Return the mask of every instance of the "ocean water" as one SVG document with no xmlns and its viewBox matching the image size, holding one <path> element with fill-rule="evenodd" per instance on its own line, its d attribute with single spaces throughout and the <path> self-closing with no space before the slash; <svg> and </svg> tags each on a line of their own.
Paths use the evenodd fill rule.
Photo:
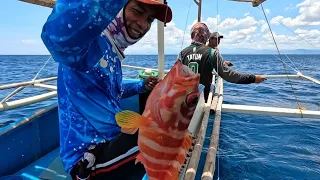
<svg viewBox="0 0 320 180">
<path fill-rule="evenodd" d="M 215 179 L 308 179 L 320 180 L 320 121 L 314 121 L 307 119 L 228 113 L 222 113 L 218 155 L 216 163 Z M 233 104 L 256 105 L 276 107 L 297 108 L 297 104 L 288 79 L 271 79 L 259 84 L 240 85 L 224 82 L 224 103 Z M 31 80 L 45 63 L 49 56 L 0 56 L 0 85 L 11 83 Z M 282 63 L 272 55 L 222 55 L 225 59 L 233 62 L 233 69 L 243 73 L 266 74 L 285 74 Z M 310 110 L 320 111 L 320 86 L 304 80 L 291 80 L 292 86 L 300 104 Z M 0 128 L 20 119 L 31 115 L 38 110 L 56 103 L 57 99 L 53 98 L 46 101 L 18 109 L 0 112 Z M 288 55 L 301 72 L 312 77 L 320 79 L 320 55 Z M 127 56 L 123 63 L 129 65 L 157 68 L 157 56 L 142 56 Z M 197 175 L 196 179 L 200 179 L 202 170 L 206 156 L 204 152 L 209 144 L 213 124 L 211 116 L 209 123 Z M 57 71 L 57 64 L 51 59 L 40 73 L 39 78 L 55 76 Z M 36 88 L 27 88 L 17 95 L 12 100 L 46 92 L 47 91 Z M 167 55 L 165 59 L 165 68 L 170 69 L 176 59 L 176 55 Z M 137 78 L 137 70 L 123 68 L 124 77 Z M 0 91 L 0 100 L 14 90 L 13 89 Z M 295 73 L 292 69 L 286 68 L 289 74 Z M 293 66 L 290 62 L 286 60 L 289 65 Z M 55 84 L 55 81 L 47 84 Z"/>
</svg>

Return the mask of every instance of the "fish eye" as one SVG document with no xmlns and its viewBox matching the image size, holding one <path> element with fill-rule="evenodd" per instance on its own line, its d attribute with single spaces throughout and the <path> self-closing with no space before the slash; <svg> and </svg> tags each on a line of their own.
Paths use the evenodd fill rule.
<svg viewBox="0 0 320 180">
<path fill-rule="evenodd" d="M 185 104 L 189 107 L 191 107 L 197 105 L 199 99 L 198 94 L 199 93 L 192 92 L 188 94 L 185 99 Z"/>
<path fill-rule="evenodd" d="M 191 101 L 191 103 L 192 105 L 196 105 L 198 102 L 199 98 L 197 97 L 195 98 Z"/>
</svg>

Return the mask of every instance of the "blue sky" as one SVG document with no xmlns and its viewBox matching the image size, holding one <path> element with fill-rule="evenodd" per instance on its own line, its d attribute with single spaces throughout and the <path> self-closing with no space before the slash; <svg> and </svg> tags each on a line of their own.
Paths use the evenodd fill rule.
<svg viewBox="0 0 320 180">
<path fill-rule="evenodd" d="M 43 7 L 18 1 L 7 1 L 0 6 L 0 54 L 48 54 L 48 52 L 42 43 L 40 37 L 41 29 L 52 9 Z M 268 17 L 277 40 L 281 49 L 316 49 L 290 31 L 276 23 L 275 19 L 285 24 L 291 29 L 296 32 L 318 48 L 320 43 L 320 2 L 316 0 L 267 0 L 264 4 Z M 237 49 L 249 53 L 257 48 L 260 50 L 274 50 L 274 45 L 271 40 L 269 32 L 265 23 L 263 15 L 260 9 L 253 8 L 250 3 L 243 3 L 224 0 L 219 0 L 219 29 L 225 36 L 220 48 L 224 52 L 231 52 Z M 185 25 L 187 21 L 187 29 L 185 33 L 184 46 L 186 46 L 190 41 L 189 31 L 192 24 L 197 18 L 197 7 L 193 0 L 168 0 L 169 5 L 173 8 L 173 20 L 166 29 L 166 35 L 165 54 L 175 54 L 181 49 L 181 45 Z M 156 34 L 156 22 L 148 34 L 140 42 L 126 50 L 126 54 L 156 54 L 157 49 Z M 211 31 L 216 31 L 216 25 L 217 7 L 217 0 L 203 0 L 202 15 L 202 21 L 207 23 Z M 191 5 L 188 20 L 187 15 L 190 1 Z"/>
</svg>

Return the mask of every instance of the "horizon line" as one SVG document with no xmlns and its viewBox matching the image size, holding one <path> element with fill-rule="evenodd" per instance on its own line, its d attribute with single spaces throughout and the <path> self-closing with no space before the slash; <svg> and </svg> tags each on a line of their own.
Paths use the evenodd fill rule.
<svg viewBox="0 0 320 180">
<path fill-rule="evenodd" d="M 278 53 L 224 53 L 221 55 L 273 55 Z M 0 56 L 52 56 L 49 54 L 0 54 Z M 281 55 L 287 54 L 294 55 L 320 55 L 320 53 L 282 53 Z M 127 54 L 124 56 L 154 56 L 158 56 L 158 54 Z M 179 55 L 177 54 L 163 54 L 166 56 Z"/>
</svg>

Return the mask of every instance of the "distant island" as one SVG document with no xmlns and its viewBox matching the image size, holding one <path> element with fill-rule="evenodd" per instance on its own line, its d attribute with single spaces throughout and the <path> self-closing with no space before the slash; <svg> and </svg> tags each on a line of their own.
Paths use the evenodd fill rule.
<svg viewBox="0 0 320 180">
<path fill-rule="evenodd" d="M 252 49 L 248 49 L 242 48 L 244 49 L 221 49 L 221 53 L 226 54 L 278 54 L 277 50 L 276 49 L 272 50 L 262 50 Z M 318 49 L 313 50 L 307 49 L 298 49 L 294 50 L 280 50 L 280 53 L 283 54 L 320 54 L 320 49 L 316 50 Z"/>
<path fill-rule="evenodd" d="M 255 49 L 239 48 L 229 49 L 225 48 L 221 48 L 220 51 L 223 56 L 223 54 L 227 54 L 234 55 L 232 54 L 238 55 L 242 55 L 240 54 L 247 55 L 254 55 L 273 54 L 278 54 L 277 50 L 276 49 L 270 50 L 261 50 Z M 315 50 L 307 49 L 297 49 L 295 50 L 280 50 L 280 53 L 282 54 L 286 54 L 305 55 L 320 55 L 320 49 L 313 49 Z M 134 53 L 130 52 L 124 53 L 127 55 L 157 55 L 157 53 L 152 51 L 151 53 L 150 51 L 144 54 L 138 53 Z M 165 49 L 165 55 L 175 55 L 179 54 L 176 52 L 176 50 L 169 49 Z"/>
</svg>

